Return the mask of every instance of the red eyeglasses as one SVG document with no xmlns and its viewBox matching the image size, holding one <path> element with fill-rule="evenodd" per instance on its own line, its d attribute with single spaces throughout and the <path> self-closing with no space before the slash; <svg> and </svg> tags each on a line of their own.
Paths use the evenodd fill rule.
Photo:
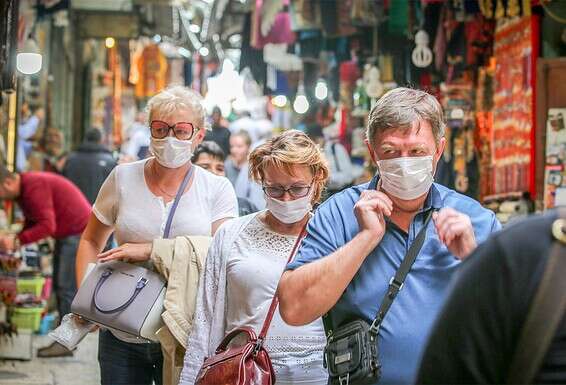
<svg viewBox="0 0 566 385">
<path fill-rule="evenodd" d="M 192 123 L 186 122 L 178 122 L 171 126 L 169 126 L 166 122 L 158 120 L 154 120 L 150 122 L 150 128 L 151 136 L 156 139 L 162 139 L 168 136 L 171 129 L 178 140 L 190 140 L 198 129 Z"/>
</svg>

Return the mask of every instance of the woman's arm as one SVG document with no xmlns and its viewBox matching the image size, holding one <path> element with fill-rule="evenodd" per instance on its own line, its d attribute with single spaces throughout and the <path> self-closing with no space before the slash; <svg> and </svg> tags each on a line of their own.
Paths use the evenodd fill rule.
<svg viewBox="0 0 566 385">
<path fill-rule="evenodd" d="M 90 214 L 89 220 L 80 240 L 77 252 L 76 265 L 76 273 L 77 287 L 80 286 L 88 265 L 88 263 L 96 263 L 98 254 L 103 250 L 114 228 L 106 225 L 99 221 L 93 213 Z"/>
</svg>

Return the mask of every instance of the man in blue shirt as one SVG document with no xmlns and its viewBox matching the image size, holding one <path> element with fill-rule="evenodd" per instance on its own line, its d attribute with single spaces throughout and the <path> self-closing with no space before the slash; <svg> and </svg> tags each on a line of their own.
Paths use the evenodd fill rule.
<svg viewBox="0 0 566 385">
<path fill-rule="evenodd" d="M 284 320 L 291 325 L 307 324 L 327 313 L 334 329 L 352 319 L 362 319 L 369 323 L 374 319 L 390 282 L 423 224 L 428 211 L 434 210 L 433 219 L 427 228 L 425 242 L 400 291 L 379 329 L 378 348 L 382 370 L 381 383 L 413 383 L 429 330 L 443 302 L 450 279 L 461 261 L 492 233 L 501 227 L 494 214 L 472 199 L 433 182 L 434 173 L 445 146 L 443 113 L 440 105 L 434 97 L 422 91 L 398 87 L 384 95 L 373 108 L 368 119 L 367 142 L 372 156 L 380 173 L 368 183 L 350 188 L 335 195 L 319 208 L 308 226 L 308 233 L 294 261 L 289 265 L 279 284 L 280 311 Z"/>
</svg>

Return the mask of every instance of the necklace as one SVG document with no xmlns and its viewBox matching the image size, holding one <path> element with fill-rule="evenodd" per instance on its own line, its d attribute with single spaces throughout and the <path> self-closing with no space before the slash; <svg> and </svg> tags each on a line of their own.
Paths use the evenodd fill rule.
<svg viewBox="0 0 566 385">
<path fill-rule="evenodd" d="M 175 197 L 176 193 L 174 193 L 172 194 L 166 191 L 159 185 L 157 175 L 155 169 L 155 167 L 153 167 L 150 165 L 149 167 L 151 172 L 149 173 L 152 175 L 153 183 L 158 190 L 165 195 L 170 198 L 171 198 Z"/>
</svg>

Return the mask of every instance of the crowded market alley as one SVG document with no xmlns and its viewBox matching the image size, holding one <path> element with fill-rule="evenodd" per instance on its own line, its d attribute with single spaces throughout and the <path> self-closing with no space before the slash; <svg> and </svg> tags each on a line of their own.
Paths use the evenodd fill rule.
<svg viewBox="0 0 566 385">
<path fill-rule="evenodd" d="M 566 210 L 566 76 L 566 0 L 0 0 L 0 385 L 140 384 L 229 385 L 455 384 L 566 383 Z"/>
</svg>

